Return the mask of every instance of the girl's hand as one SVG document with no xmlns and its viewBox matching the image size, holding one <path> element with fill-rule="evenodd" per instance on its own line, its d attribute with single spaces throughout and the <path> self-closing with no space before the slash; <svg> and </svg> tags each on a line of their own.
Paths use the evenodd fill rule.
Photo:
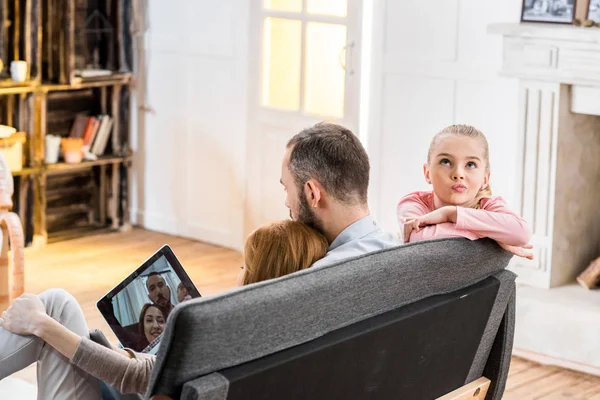
<svg viewBox="0 0 600 400">
<path fill-rule="evenodd" d="M 406 219 L 403 228 L 403 229 L 401 240 L 402 238 L 404 243 L 408 243 L 410 239 L 411 234 L 414 228 L 414 219 L 410 218 L 412 219 Z"/>
<path fill-rule="evenodd" d="M 0 326 L 13 333 L 21 335 L 36 335 L 37 329 L 41 320 L 47 316 L 45 307 L 37 295 L 27 293 L 14 300 L 8 310 L 2 313 L 2 318 L 0 318 Z"/>
<path fill-rule="evenodd" d="M 404 225 L 403 234 L 404 244 L 409 241 L 412 231 L 418 232 L 424 227 L 430 225 L 434 225 L 449 222 L 455 223 L 457 211 L 456 206 L 445 206 L 419 217 L 406 219 Z"/>
<path fill-rule="evenodd" d="M 429 213 L 419 217 L 415 218 L 412 222 L 414 230 L 418 232 L 424 227 L 430 225 L 434 225 L 449 222 L 456 223 L 456 206 L 446 206 L 435 210 Z"/>
<path fill-rule="evenodd" d="M 534 256 L 532 252 L 527 251 L 524 249 L 531 249 L 534 247 L 530 244 L 528 244 L 521 247 L 508 245 L 500 242 L 497 243 L 504 249 L 512 253 L 517 256 L 531 260 L 533 260 Z"/>
</svg>

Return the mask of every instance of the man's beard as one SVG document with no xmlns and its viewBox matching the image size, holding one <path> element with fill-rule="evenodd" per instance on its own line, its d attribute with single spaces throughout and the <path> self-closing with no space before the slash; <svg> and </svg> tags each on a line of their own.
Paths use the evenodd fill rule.
<svg viewBox="0 0 600 400">
<path fill-rule="evenodd" d="M 159 294 L 156 301 L 156 304 L 162 307 L 168 306 L 169 300 L 162 296 L 164 295 L 160 294 Z"/>
<path fill-rule="evenodd" d="M 306 197 L 301 194 L 299 196 L 299 206 L 297 218 L 298 221 L 314 229 L 323 234 L 324 232 L 322 221 L 318 218 L 308 203 Z M 292 216 L 290 210 L 290 218 Z"/>
</svg>

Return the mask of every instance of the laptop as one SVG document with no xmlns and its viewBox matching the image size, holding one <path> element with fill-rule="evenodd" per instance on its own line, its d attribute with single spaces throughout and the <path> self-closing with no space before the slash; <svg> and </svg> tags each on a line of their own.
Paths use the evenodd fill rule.
<svg viewBox="0 0 600 400">
<path fill-rule="evenodd" d="M 135 351 L 152 354 L 156 354 L 168 316 L 176 305 L 201 296 L 172 250 L 168 245 L 164 245 L 138 268 L 111 290 L 96 303 L 98 309 L 122 345 Z"/>
</svg>

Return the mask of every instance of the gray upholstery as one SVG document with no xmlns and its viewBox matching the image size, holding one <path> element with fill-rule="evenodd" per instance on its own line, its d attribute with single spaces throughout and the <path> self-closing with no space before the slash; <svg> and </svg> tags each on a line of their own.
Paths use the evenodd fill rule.
<svg viewBox="0 0 600 400">
<path fill-rule="evenodd" d="M 217 371 L 244 363 L 310 341 L 335 330 L 434 295 L 449 293 L 471 285 L 494 274 L 502 283 L 468 378 L 479 377 L 484 370 L 496 378 L 495 390 L 502 394 L 508 369 L 508 362 L 499 362 L 498 357 L 510 359 L 514 318 L 506 315 L 514 306 L 514 274 L 504 270 L 512 256 L 491 240 L 442 239 L 412 244 L 365 255 L 333 265 L 310 269 L 274 280 L 239 288 L 217 296 L 206 297 L 181 304 L 171 312 L 147 393 L 148 397 L 160 393 L 174 397 L 195 398 L 190 394 L 195 392 L 204 399 L 203 387 L 215 392 L 214 381 L 206 382 L 207 376 Z M 210 398 L 226 399 L 226 381 L 219 387 L 225 395 Z M 511 338 L 496 338 L 500 327 L 500 333 Z M 489 359 L 488 354 L 496 355 L 492 363 Z"/>
<path fill-rule="evenodd" d="M 184 385 L 181 397 L 185 399 L 194 400 L 221 400 L 227 398 L 228 380 L 219 373 L 215 372 L 195 380 L 189 382 Z"/>
</svg>

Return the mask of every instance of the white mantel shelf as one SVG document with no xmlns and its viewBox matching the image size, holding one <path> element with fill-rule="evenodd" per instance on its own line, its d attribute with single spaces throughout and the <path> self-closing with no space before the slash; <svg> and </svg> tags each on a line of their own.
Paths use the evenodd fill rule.
<svg viewBox="0 0 600 400">
<path fill-rule="evenodd" d="M 543 38 L 557 40 L 576 41 L 580 43 L 584 42 L 600 44 L 600 27 L 592 27 L 588 28 L 569 25 L 542 23 L 498 23 L 489 25 L 487 31 L 491 34 L 499 34 L 505 36 L 528 38 Z"/>
<path fill-rule="evenodd" d="M 587 28 L 556 24 L 530 23 L 511 24 L 493 24 L 488 26 L 488 33 L 497 34 L 504 36 L 502 75 L 506 76 L 572 85 L 595 86 L 600 87 L 600 27 Z"/>
</svg>

